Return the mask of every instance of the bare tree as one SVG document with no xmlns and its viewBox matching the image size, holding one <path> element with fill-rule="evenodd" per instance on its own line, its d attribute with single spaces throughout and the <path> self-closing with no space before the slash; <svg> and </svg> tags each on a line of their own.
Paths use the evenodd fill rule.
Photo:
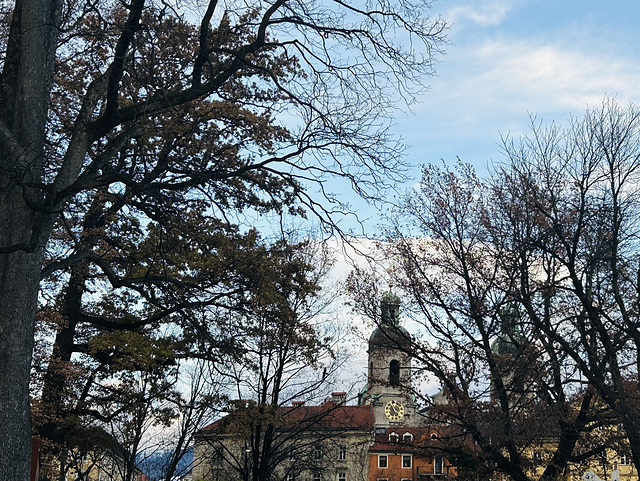
<svg viewBox="0 0 640 481">
<path fill-rule="evenodd" d="M 137 393 L 139 402 L 130 404 L 118 416 L 113 418 L 105 427 L 119 449 L 119 463 L 114 463 L 113 475 L 115 480 L 134 481 L 140 472 L 151 475 L 157 480 L 169 481 L 185 474 L 192 469 L 193 440 L 195 435 L 202 426 L 212 421 L 219 413 L 218 409 L 224 398 L 220 377 L 212 370 L 209 362 L 200 360 L 185 362 L 178 374 L 177 389 L 165 392 L 161 395 L 153 391 L 159 383 L 143 378 L 139 379 Z M 107 470 L 102 469 L 103 475 L 107 474 Z M 91 449 L 100 448 L 94 445 Z"/>
<path fill-rule="evenodd" d="M 549 260 L 531 248 L 530 240 L 540 219 L 533 206 L 512 200 L 531 194 L 533 187 L 516 184 L 505 170 L 486 181 L 477 178 L 469 167 L 459 163 L 457 171 L 432 166 L 426 168 L 419 189 L 410 196 L 401 208 L 399 220 L 388 243 L 383 245 L 393 263 L 391 280 L 407 301 L 407 312 L 423 328 L 407 350 L 427 374 L 441 383 L 443 391 L 426 412 L 433 422 L 447 424 L 452 428 L 438 442 L 438 448 L 453 458 L 472 460 L 479 475 L 499 470 L 516 480 L 556 479 L 566 471 L 571 463 L 583 461 L 603 452 L 609 446 L 626 444 L 617 430 L 607 430 L 608 438 L 593 435 L 599 427 L 616 425 L 621 417 L 611 406 L 606 406 L 594 380 L 581 376 L 581 368 L 575 357 L 578 352 L 558 343 L 559 331 L 550 336 L 550 325 L 559 330 L 562 324 L 548 304 L 536 301 L 538 319 L 531 316 L 529 304 L 541 293 L 530 284 L 548 285 L 550 277 Z M 357 272 L 352 278 L 351 291 L 361 305 L 366 305 L 376 279 Z M 558 286 L 556 293 L 562 299 L 567 294 Z M 564 332 L 564 341 L 569 342 L 573 334 Z"/>
<path fill-rule="evenodd" d="M 323 311 L 336 297 L 330 290 L 328 296 L 315 290 L 332 264 L 324 247 L 316 245 L 310 254 L 299 259 L 310 269 L 309 277 L 313 282 L 295 289 L 281 282 L 280 288 L 282 295 L 281 302 L 274 302 L 274 296 L 264 296 L 262 305 L 256 305 L 245 321 L 239 324 L 237 335 L 244 339 L 242 356 L 226 366 L 226 374 L 233 388 L 227 415 L 200 432 L 197 448 L 199 471 L 209 479 L 231 477 L 252 481 L 298 477 L 304 471 L 320 470 L 324 450 L 325 461 L 329 450 L 338 452 L 338 436 L 353 434 L 366 444 L 370 439 L 371 420 L 368 407 L 343 406 L 347 398 L 323 403 L 345 359 L 338 346 L 345 333 L 330 320 L 322 320 Z M 284 269 L 301 269 L 295 261 L 281 264 Z M 353 408 L 368 415 L 354 418 Z M 277 279 L 286 277 L 275 272 Z M 356 444 L 350 443 L 351 450 Z"/>
<path fill-rule="evenodd" d="M 535 122 L 529 135 L 519 141 L 505 140 L 506 162 L 497 169 L 492 187 L 503 202 L 491 220 L 512 226 L 504 235 L 513 241 L 512 259 L 516 264 L 519 278 L 513 293 L 533 325 L 578 369 L 623 424 L 635 466 L 640 466 L 640 411 L 638 401 L 638 368 L 640 361 L 640 333 L 638 329 L 638 221 L 640 217 L 638 187 L 640 171 L 640 112 L 634 104 L 622 108 L 614 98 L 606 98 L 601 106 L 588 110 L 582 118 L 572 119 L 568 127 L 544 126 Z"/>
</svg>

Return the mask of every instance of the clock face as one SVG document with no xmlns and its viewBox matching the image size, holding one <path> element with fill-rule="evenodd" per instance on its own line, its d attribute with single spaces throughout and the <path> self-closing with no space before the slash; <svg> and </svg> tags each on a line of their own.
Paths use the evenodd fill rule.
<svg viewBox="0 0 640 481">
<path fill-rule="evenodd" d="M 385 414 L 389 420 L 396 421 L 400 420 L 404 414 L 404 408 L 402 404 L 397 401 L 393 400 L 388 402 L 385 406 Z"/>
</svg>

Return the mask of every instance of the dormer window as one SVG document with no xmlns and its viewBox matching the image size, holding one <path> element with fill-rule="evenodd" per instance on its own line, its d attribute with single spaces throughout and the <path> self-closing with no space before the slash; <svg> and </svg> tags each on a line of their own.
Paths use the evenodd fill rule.
<svg viewBox="0 0 640 481">
<path fill-rule="evenodd" d="M 405 443 L 412 442 L 413 440 L 413 436 L 411 433 L 407 432 L 403 434 L 403 442 Z"/>
<path fill-rule="evenodd" d="M 397 443 L 399 440 L 399 436 L 397 433 L 393 432 L 389 434 L 389 441 L 395 443 Z"/>
</svg>

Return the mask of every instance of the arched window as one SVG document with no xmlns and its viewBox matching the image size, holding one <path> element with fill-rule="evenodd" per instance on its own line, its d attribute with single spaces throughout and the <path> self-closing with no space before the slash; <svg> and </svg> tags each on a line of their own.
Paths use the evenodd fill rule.
<svg viewBox="0 0 640 481">
<path fill-rule="evenodd" d="M 400 381 L 400 369 L 398 360 L 393 359 L 390 363 L 389 370 L 389 384 L 392 386 L 398 386 Z"/>
</svg>

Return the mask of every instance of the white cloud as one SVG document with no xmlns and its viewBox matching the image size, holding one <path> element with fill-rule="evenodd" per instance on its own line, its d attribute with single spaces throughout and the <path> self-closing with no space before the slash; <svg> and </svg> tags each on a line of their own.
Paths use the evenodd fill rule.
<svg viewBox="0 0 640 481">
<path fill-rule="evenodd" d="M 554 110 L 562 109 L 566 111 L 578 109 L 578 114 L 588 105 L 594 105 L 600 102 L 605 94 L 615 94 L 622 100 L 631 100 L 635 94 L 640 75 L 640 65 L 622 59 L 595 55 L 579 50 L 574 50 L 552 45 L 537 46 L 526 42 L 513 43 L 499 42 L 490 42 L 478 49 L 476 60 L 477 75 L 473 83 L 475 93 L 481 95 L 494 102 L 513 102 L 511 108 L 516 108 Z"/>
<path fill-rule="evenodd" d="M 490 38 L 470 35 L 460 38 L 443 63 L 439 65 L 438 76 L 430 80 L 431 88 L 423 98 L 423 103 L 414 105 L 415 116 L 400 117 L 398 130 L 412 146 L 409 159 L 415 166 L 441 160 L 454 161 L 457 155 L 465 161 L 474 163 L 480 172 L 485 172 L 489 161 L 500 159 L 500 133 L 507 133 L 516 137 L 529 129 L 529 113 L 546 123 L 554 121 L 564 124 L 570 115 L 581 116 L 587 107 L 597 107 L 606 95 L 614 95 L 622 105 L 628 102 L 640 104 L 640 94 L 636 86 L 640 83 L 640 58 L 632 50 L 616 49 L 610 45 L 577 36 L 571 32 L 564 32 L 559 37 L 515 38 L 505 35 L 494 35 Z"/>
<path fill-rule="evenodd" d="M 508 0 L 497 0 L 495 1 L 481 1 L 469 3 L 461 6 L 455 7 L 446 12 L 445 17 L 449 21 L 454 24 L 461 23 L 467 19 L 483 27 L 493 26 L 498 25 L 503 22 L 507 15 L 513 8 L 515 2 Z"/>
<path fill-rule="evenodd" d="M 599 105 L 605 95 L 615 95 L 621 103 L 640 101 L 636 87 L 640 81 L 640 59 L 624 56 L 615 57 L 591 52 L 578 46 L 570 47 L 565 44 L 553 44 L 519 40 L 486 40 L 481 43 L 454 51 L 449 59 L 441 65 L 440 76 L 432 80 L 431 89 L 424 98 L 424 103 L 414 106 L 417 117 L 411 121 L 422 128 L 414 133 L 419 137 L 410 139 L 414 144 L 421 138 L 430 137 L 441 146 L 449 139 L 459 145 L 470 139 L 489 138 L 496 139 L 498 131 L 520 131 L 527 128 L 527 113 L 539 115 L 545 120 L 565 121 L 570 114 L 582 115 L 587 106 Z M 405 130 L 405 134 L 412 135 L 411 130 Z"/>
</svg>

